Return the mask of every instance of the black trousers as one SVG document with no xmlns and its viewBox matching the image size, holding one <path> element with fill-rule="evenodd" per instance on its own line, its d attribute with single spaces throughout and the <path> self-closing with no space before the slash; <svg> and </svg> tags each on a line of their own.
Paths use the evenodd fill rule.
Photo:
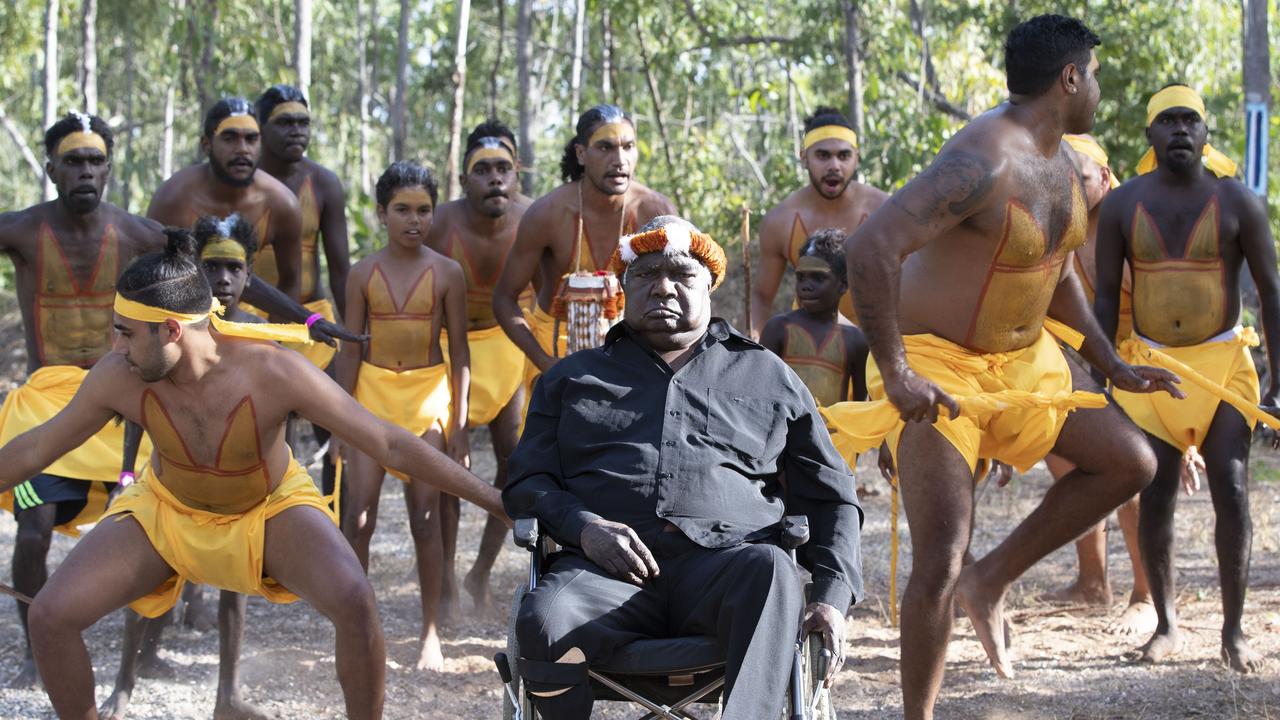
<svg viewBox="0 0 1280 720">
<path fill-rule="evenodd" d="M 793 649 L 804 601 L 794 564 L 782 549 L 769 544 L 745 544 L 725 549 L 708 549 L 697 545 L 678 532 L 662 533 L 650 546 L 661 571 L 641 587 L 616 579 L 581 555 L 567 553 L 556 558 L 536 589 L 524 598 L 516 625 L 521 654 L 542 669 L 540 681 L 527 676 L 528 689 L 539 693 L 569 689 L 553 697 L 533 697 L 540 714 L 549 718 L 589 718 L 594 699 L 586 677 L 586 666 L 606 662 L 615 649 L 640 638 L 706 635 L 717 638 L 727 657 L 725 720 L 771 719 L 781 715 L 792 664 Z M 586 656 L 586 664 L 549 666 L 575 647 Z"/>
</svg>

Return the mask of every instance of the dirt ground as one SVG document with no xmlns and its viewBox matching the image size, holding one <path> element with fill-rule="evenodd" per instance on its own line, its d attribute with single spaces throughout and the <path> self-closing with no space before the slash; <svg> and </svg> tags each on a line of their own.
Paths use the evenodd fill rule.
<svg viewBox="0 0 1280 720">
<path fill-rule="evenodd" d="M 938 717 L 993 720 L 1070 719 L 1280 718 L 1280 456 L 1256 445 L 1252 489 L 1254 529 L 1253 563 L 1245 626 L 1254 648 L 1270 658 L 1265 672 L 1246 678 L 1224 669 L 1218 660 L 1221 611 L 1213 550 L 1212 511 L 1207 491 L 1181 501 L 1177 523 L 1179 605 L 1188 645 L 1181 655 L 1159 667 L 1135 665 L 1123 658 L 1138 642 L 1107 635 L 1104 628 L 1122 607 L 1104 611 L 1076 610 L 1039 603 L 1036 596 L 1069 580 L 1074 572 L 1074 553 L 1069 547 L 1052 554 L 1015 586 L 1009 598 L 1018 678 L 1001 681 L 991 671 L 966 619 L 957 621 Z M 492 718 L 500 716 L 501 689 L 490 657 L 505 645 L 506 618 L 459 618 L 444 626 L 446 672 L 430 675 L 413 669 L 420 618 L 416 573 L 399 481 L 385 482 L 379 526 L 371 552 L 371 572 L 388 644 L 386 718 Z M 342 697 L 335 677 L 332 627 L 305 604 L 274 605 L 255 597 L 249 601 L 248 630 L 243 653 L 242 676 L 245 698 L 284 718 L 342 718 Z M 838 717 L 870 719 L 900 716 L 898 630 L 888 624 L 889 497 L 887 491 L 865 501 L 867 520 L 863 533 L 867 597 L 852 612 L 847 663 L 833 692 Z M 174 681 L 141 680 L 129 716 L 137 719 L 208 718 L 212 715 L 217 665 L 217 633 L 169 629 L 162 654 L 178 671 Z M 994 546 L 1039 500 L 1050 478 L 1040 467 L 1005 488 L 981 488 L 973 546 L 979 555 Z M 122 621 L 119 612 L 102 620 L 85 634 L 96 672 L 99 703 L 109 694 L 118 663 Z M 24 647 L 16 614 L 7 600 L 0 612 L 0 682 L 20 666 Z M 53 716 L 43 691 L 0 689 L 0 718 L 45 718 Z M 496 595 L 507 598 L 526 570 L 527 555 L 510 546 L 501 555 L 492 580 Z M 483 522 L 480 512 L 469 506 L 464 509 L 458 563 L 458 580 L 471 565 Z M 22 375 L 21 345 L 10 330 L 0 334 L 1 391 Z M 1109 538 L 1110 569 L 1118 600 L 1127 594 L 1131 578 L 1118 531 Z M 491 478 L 493 466 L 486 434 L 480 432 L 472 444 L 478 475 Z M 13 547 L 15 526 L 11 515 L 0 513 L 0 548 Z M 899 592 L 910 571 L 911 554 L 904 520 Z M 66 537 L 55 538 L 49 564 L 55 568 L 74 543 Z M 601 706 L 596 716 L 617 719 L 634 715 Z M 0 327 L 12 329 L 18 321 L 12 312 L 0 314 Z M 12 583 L 8 561 L 0 562 L 0 582 Z M 863 478 L 876 477 L 873 465 L 859 468 Z"/>
</svg>

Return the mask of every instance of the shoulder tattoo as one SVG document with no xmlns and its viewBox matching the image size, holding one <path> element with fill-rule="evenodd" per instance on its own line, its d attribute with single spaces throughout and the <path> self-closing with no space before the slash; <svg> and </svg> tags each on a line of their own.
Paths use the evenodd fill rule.
<svg viewBox="0 0 1280 720">
<path fill-rule="evenodd" d="M 962 151 L 950 151 L 936 159 L 912 184 L 918 184 L 918 191 L 904 198 L 902 192 L 894 195 L 890 200 L 920 224 L 930 224 L 944 220 L 948 216 L 964 216 L 978 206 L 991 190 L 995 183 L 994 171 L 989 161 L 982 156 Z"/>
</svg>

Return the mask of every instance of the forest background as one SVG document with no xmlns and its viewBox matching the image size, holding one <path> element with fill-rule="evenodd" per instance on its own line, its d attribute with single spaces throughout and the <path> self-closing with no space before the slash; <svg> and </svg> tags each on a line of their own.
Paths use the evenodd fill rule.
<svg viewBox="0 0 1280 720">
<path fill-rule="evenodd" d="M 1167 82 L 1187 82 L 1205 95 L 1214 145 L 1241 161 L 1245 146 L 1245 86 L 1255 99 L 1270 102 L 1269 22 L 1275 0 L 1054 0 L 675 0 L 651 3 L 610 0 L 182 0 L 8 0 L 0 5 L 0 198 L 4 210 L 40 202 L 44 188 L 42 130 L 70 109 L 86 109 L 107 118 L 117 135 L 108 201 L 142 214 L 155 188 L 176 169 L 197 160 L 201 112 L 222 95 L 256 96 L 274 82 L 303 85 L 314 113 L 310 157 L 335 171 L 347 186 L 352 252 L 358 256 L 377 246 L 371 184 L 391 159 L 414 157 L 441 173 L 442 199 L 455 196 L 460 141 L 474 124 L 494 115 L 519 130 L 525 192 L 536 197 L 559 182 L 558 162 L 579 111 L 598 102 L 616 102 L 637 117 L 640 152 L 639 180 L 671 197 L 683 215 L 731 246 L 738 245 L 744 204 L 754 220 L 807 179 L 797 160 L 803 120 L 818 105 L 834 105 L 854 117 L 861 140 L 861 179 L 877 187 L 895 189 L 914 176 L 962 123 L 1005 99 L 1001 43 L 1010 27 L 1042 11 L 1078 16 L 1101 36 L 1101 99 L 1095 131 L 1121 177 L 1129 177 L 1144 149 L 1145 100 Z M 1273 181 L 1267 200 L 1274 219 L 1280 190 Z M 12 269 L 6 262 L 0 282 L 11 288 Z M 1270 171 L 1275 177 L 1280 153 L 1271 152 Z"/>
</svg>

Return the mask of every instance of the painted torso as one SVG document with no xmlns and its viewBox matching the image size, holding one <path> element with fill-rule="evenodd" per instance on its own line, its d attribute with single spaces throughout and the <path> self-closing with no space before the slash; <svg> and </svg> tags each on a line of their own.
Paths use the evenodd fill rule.
<svg viewBox="0 0 1280 720">
<path fill-rule="evenodd" d="M 1063 263 L 1070 252 L 1083 245 L 1087 238 L 1087 208 L 1078 182 L 1071 182 L 1070 215 L 1062 234 L 1056 243 L 1052 242 L 1030 211 L 1019 201 L 1011 199 L 1006 202 L 1002 231 L 987 272 L 974 314 L 965 337 L 965 345 L 979 350 L 1029 346 L 1039 332 L 1061 275 Z"/>
<path fill-rule="evenodd" d="M 142 392 L 141 421 L 155 448 L 155 472 L 157 477 L 171 493 L 182 502 L 196 509 L 231 514 L 243 512 L 262 501 L 271 491 L 271 480 L 262 452 L 253 400 L 248 394 L 236 404 L 226 419 L 213 465 L 200 465 L 192 456 L 187 444 L 176 429 L 171 416 L 153 390 L 147 389 Z"/>
<path fill-rule="evenodd" d="M 1194 344 L 1218 333 L 1225 324 L 1228 302 L 1225 264 L 1220 245 L 1220 208 L 1218 196 L 1209 199 L 1186 239 L 1183 252 L 1176 256 L 1169 251 L 1169 246 L 1152 216 L 1140 201 L 1135 208 L 1130 236 L 1134 320 L 1140 334 L 1163 344 L 1177 346 Z"/>
<path fill-rule="evenodd" d="M 374 263 L 365 287 L 367 310 L 367 327 L 370 338 L 367 344 L 367 361 L 377 366 L 398 371 L 429 366 L 430 362 L 436 280 L 434 267 L 428 267 L 411 283 L 402 301 L 397 301 L 392 291 L 390 283 L 380 264 Z"/>
<path fill-rule="evenodd" d="M 786 332 L 784 341 L 782 358 L 786 364 L 792 368 L 812 393 L 817 404 L 824 407 L 849 399 L 845 371 L 847 364 L 846 347 L 840 325 L 833 324 L 825 336 L 819 339 L 797 323 L 788 322 L 785 327 Z"/>
<path fill-rule="evenodd" d="M 88 279 L 77 278 L 56 236 L 47 223 L 41 223 L 38 234 L 36 285 L 32 304 L 36 355 L 40 365 L 70 365 L 89 367 L 111 350 L 113 339 L 113 315 L 114 283 L 120 272 L 120 244 L 115 228 L 109 224 L 103 233 L 96 264 Z"/>
</svg>

